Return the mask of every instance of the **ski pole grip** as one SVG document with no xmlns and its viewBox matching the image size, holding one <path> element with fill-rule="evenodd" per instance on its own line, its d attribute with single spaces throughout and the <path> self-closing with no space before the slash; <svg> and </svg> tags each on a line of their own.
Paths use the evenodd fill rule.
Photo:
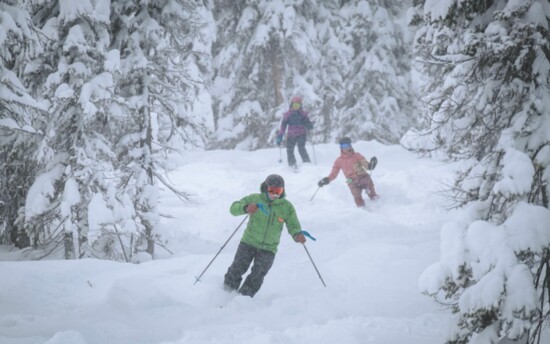
<svg viewBox="0 0 550 344">
<path fill-rule="evenodd" d="M 303 230 L 298 233 L 301 234 L 302 234 L 307 237 L 314 241 L 316 241 L 316 237 L 315 239 L 309 232 L 305 231 L 304 232 Z"/>
</svg>

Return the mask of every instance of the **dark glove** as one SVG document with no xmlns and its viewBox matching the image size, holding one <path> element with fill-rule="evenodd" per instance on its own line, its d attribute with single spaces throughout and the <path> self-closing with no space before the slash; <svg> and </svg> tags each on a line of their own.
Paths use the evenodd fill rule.
<svg viewBox="0 0 550 344">
<path fill-rule="evenodd" d="M 322 178 L 318 183 L 318 186 L 321 187 L 325 186 L 323 185 L 328 185 L 330 182 L 329 178 L 327 177 Z"/>
<path fill-rule="evenodd" d="M 276 141 L 277 146 L 279 146 L 282 142 L 283 138 L 283 134 L 279 134 L 278 136 L 277 134 Z"/>
<path fill-rule="evenodd" d="M 376 167 L 377 163 L 377 158 L 374 156 L 373 156 L 370 161 L 368 165 L 368 169 L 372 171 Z"/>
<path fill-rule="evenodd" d="M 251 214 L 255 213 L 258 209 L 258 206 L 256 204 L 252 203 L 249 204 L 244 206 L 243 208 L 246 213 Z"/>
<path fill-rule="evenodd" d="M 303 244 L 306 242 L 306 238 L 305 237 L 302 233 L 297 233 L 299 234 L 294 235 L 294 238 L 295 242 Z"/>
</svg>

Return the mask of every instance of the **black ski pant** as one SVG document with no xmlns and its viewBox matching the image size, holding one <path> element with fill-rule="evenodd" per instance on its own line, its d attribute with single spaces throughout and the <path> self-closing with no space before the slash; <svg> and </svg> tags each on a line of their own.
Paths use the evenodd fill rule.
<svg viewBox="0 0 550 344">
<path fill-rule="evenodd" d="M 298 146 L 298 150 L 302 160 L 304 163 L 311 162 L 307 151 L 305 147 L 306 143 L 306 134 L 302 135 L 296 136 L 291 137 L 291 136 L 287 137 L 287 155 L 289 167 L 290 166 L 296 165 L 296 159 L 294 154 L 294 150 L 296 145 Z"/>
<path fill-rule="evenodd" d="M 270 251 L 259 249 L 240 241 L 235 257 L 224 278 L 224 287 L 229 290 L 237 290 L 240 294 L 252 297 L 257 293 L 261 286 L 266 275 L 274 262 L 275 254 Z M 244 284 L 239 288 L 243 277 L 252 262 L 254 262 L 250 273 L 246 278 Z"/>
</svg>

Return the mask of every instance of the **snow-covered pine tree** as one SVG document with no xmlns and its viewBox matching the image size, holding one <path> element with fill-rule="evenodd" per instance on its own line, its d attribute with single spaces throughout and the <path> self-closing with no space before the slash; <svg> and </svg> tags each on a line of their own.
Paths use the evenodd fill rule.
<svg viewBox="0 0 550 344">
<path fill-rule="evenodd" d="M 290 0 L 258 0 L 248 1 L 216 1 L 213 10 L 218 29 L 217 40 L 212 49 L 214 58 L 213 69 L 214 76 L 212 91 L 214 102 L 214 118 L 216 122 L 216 133 L 214 147 L 253 149 L 272 145 L 283 112 L 287 109 L 290 99 L 295 94 L 303 97 L 308 111 L 314 112 L 320 101 L 314 83 L 318 82 L 317 68 L 320 57 L 316 47 L 316 31 L 314 27 L 314 17 L 318 14 L 317 2 L 308 0 L 298 2 Z"/>
<path fill-rule="evenodd" d="M 67 260 L 92 255 L 91 245 L 95 239 L 90 231 L 91 222 L 99 226 L 112 225 L 114 221 L 111 209 L 107 205 L 102 208 L 97 205 L 116 202 L 113 196 L 115 173 L 112 161 L 116 159 L 110 140 L 115 134 L 112 129 L 117 127 L 116 119 L 111 114 L 114 85 L 107 57 L 110 42 L 109 29 L 109 0 L 97 1 L 86 0 L 77 2 L 62 0 L 55 4 L 48 1 L 33 7 L 33 16 L 46 38 L 50 39 L 40 65 L 35 64 L 31 73 L 39 77 L 42 98 L 48 104 L 49 118 L 40 152 L 42 158 L 41 171 L 28 192 L 25 208 L 26 226 L 33 245 L 42 245 L 50 254 L 62 249 Z"/>
<path fill-rule="evenodd" d="M 378 139 L 384 142 L 396 142 L 414 121 L 413 112 L 413 93 L 409 79 L 409 44 L 399 21 L 408 2 L 397 1 L 359 0 L 342 2 L 333 0 L 317 1 L 266 0 L 246 1 L 216 1 L 213 10 L 218 29 L 217 41 L 213 48 L 214 62 L 214 75 L 212 92 L 214 100 L 214 113 L 217 129 L 214 146 L 254 149 L 271 145 L 283 112 L 287 110 L 288 100 L 294 95 L 301 95 L 314 123 L 313 140 L 325 142 L 345 134 L 364 139 Z"/>
<path fill-rule="evenodd" d="M 401 23 L 401 19 L 408 2 L 393 0 L 349 0 L 339 9 L 334 11 L 332 23 L 337 38 L 331 47 L 332 50 L 346 52 L 346 61 L 326 61 L 327 65 L 334 63 L 344 63 L 345 67 L 341 76 L 342 81 L 331 85 L 341 96 L 337 98 L 334 105 L 335 109 L 331 119 L 336 137 L 347 136 L 358 139 L 369 140 L 373 139 L 387 143 L 397 143 L 404 133 L 416 122 L 413 109 L 414 101 L 410 78 L 410 49 L 412 45 L 408 40 Z M 330 93 L 323 98 L 331 99 Z"/>
<path fill-rule="evenodd" d="M 464 217 L 446 225 L 442 229 L 441 260 L 426 270 L 421 279 L 421 285 L 425 292 L 451 307 L 456 314 L 454 326 L 447 339 L 447 343 L 498 343 L 502 338 L 521 339 L 533 344 L 549 340 L 540 338 L 543 327 L 550 325 L 550 232 L 548 225 L 550 221 L 549 199 L 550 185 L 550 3 L 546 0 L 512 1 L 416 1 L 416 15 L 413 20 L 418 26 L 415 55 L 419 57 L 422 75 L 426 82 L 422 89 L 423 99 L 427 105 L 428 125 L 422 132 L 425 136 L 415 141 L 416 132 L 404 137 L 403 144 L 426 150 L 444 150 L 451 158 L 471 158 L 471 167 L 458 176 L 453 192 L 457 204 L 465 206 Z"/>
<path fill-rule="evenodd" d="M 332 1 L 322 1 L 319 5 L 319 13 L 315 27 L 319 43 L 319 53 L 321 57 L 319 64 L 319 68 L 313 73 L 318 73 L 319 84 L 315 85 L 315 89 L 322 100 L 320 106 L 316 109 L 317 113 L 312 115 L 315 125 L 315 136 L 314 140 L 317 142 L 328 142 L 336 138 L 340 137 L 340 133 L 332 129 L 341 127 L 336 122 L 339 111 L 336 107 L 336 103 L 341 103 L 345 96 L 345 82 L 344 75 L 348 75 L 350 71 L 350 66 L 349 62 L 353 53 L 349 47 L 343 44 L 337 35 L 342 29 L 342 18 L 335 14 L 339 12 L 342 1 L 334 0 Z"/>
<path fill-rule="evenodd" d="M 0 4 L 0 220 L 0 244 L 12 244 L 20 248 L 28 246 L 29 240 L 23 228 L 22 214 L 27 192 L 35 175 L 37 146 L 41 139 L 41 133 L 35 128 L 40 123 L 43 112 L 38 104 L 30 94 L 22 81 L 25 69 L 29 62 L 39 51 L 40 45 L 38 36 L 32 25 L 32 21 L 26 10 L 25 4 L 18 1 L 5 1 Z"/>
<path fill-rule="evenodd" d="M 171 152 L 170 143 L 177 143 L 183 147 L 203 146 L 209 129 L 209 120 L 193 110 L 199 92 L 204 89 L 204 69 L 209 63 L 209 56 L 202 51 L 193 49 L 196 44 L 203 45 L 208 43 L 196 41 L 198 31 L 204 20 L 200 15 L 202 9 L 195 1 L 181 0 L 150 1 L 130 0 L 120 0 L 112 3 L 112 22 L 115 35 L 114 46 L 120 53 L 120 77 L 117 88 L 117 94 L 124 98 L 127 104 L 128 120 L 124 124 L 120 138 L 116 144 L 117 154 L 123 182 L 117 191 L 127 194 L 132 203 L 137 218 L 135 224 L 140 235 L 135 246 L 135 250 L 153 255 L 156 240 L 155 230 L 159 220 L 157 193 L 160 185 L 164 184 L 185 198 L 186 194 L 173 189 L 163 176 L 166 166 L 167 153 Z"/>
</svg>

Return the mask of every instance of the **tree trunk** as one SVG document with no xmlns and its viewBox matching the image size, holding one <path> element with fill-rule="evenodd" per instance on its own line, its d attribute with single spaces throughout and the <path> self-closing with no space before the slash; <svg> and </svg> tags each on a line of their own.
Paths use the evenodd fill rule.
<svg viewBox="0 0 550 344">
<path fill-rule="evenodd" d="M 330 138 L 331 130 L 330 131 L 331 125 L 331 120 L 333 116 L 334 102 L 334 95 L 329 92 L 323 104 L 322 113 L 322 117 L 323 121 L 322 125 L 321 123 L 317 124 L 317 129 L 322 131 L 319 133 L 321 136 L 321 142 L 329 142 Z"/>
<path fill-rule="evenodd" d="M 514 340 L 513 340 L 506 338 L 502 339 L 499 343 L 500 344 L 527 344 L 527 336 L 524 336 L 518 339 Z"/>
<path fill-rule="evenodd" d="M 271 59 L 271 67 L 272 77 L 275 95 L 276 106 L 280 105 L 283 101 L 281 90 L 281 78 L 282 80 L 281 72 L 281 68 L 279 63 L 280 59 L 278 58 L 280 54 L 279 53 L 278 44 L 277 46 L 276 40 L 272 39 L 269 52 Z"/>
<path fill-rule="evenodd" d="M 64 258 L 67 260 L 76 258 L 75 257 L 74 248 L 73 237 L 73 233 L 71 232 L 67 232 L 67 230 L 64 234 Z"/>
<path fill-rule="evenodd" d="M 147 242 L 147 247 L 146 252 L 153 256 L 154 252 L 153 228 L 152 224 L 147 220 L 144 224 L 146 228 L 145 230 Z M 148 118 L 146 137 L 146 144 L 148 148 L 150 155 L 154 154 L 153 153 L 153 137 L 152 132 L 153 132 L 151 120 L 150 113 L 147 108 L 147 120 Z M 151 157 L 147 164 L 147 171 L 148 181 L 150 185 L 154 185 L 154 180 L 152 162 Z M 151 212 L 151 206 L 149 203 L 147 206 L 147 213 Z"/>
<path fill-rule="evenodd" d="M 146 171 L 148 185 L 154 185 L 154 178 L 152 162 L 153 146 L 153 132 L 151 114 L 148 106 L 143 106 L 140 110 L 140 114 L 143 120 L 141 124 L 143 129 L 145 130 L 145 137 L 141 141 L 141 146 L 144 151 L 143 162 L 142 168 Z M 154 252 L 153 225 L 149 220 L 149 215 L 153 210 L 149 199 L 146 194 L 145 202 L 139 204 L 140 212 L 146 216 L 141 216 L 141 221 L 144 227 L 144 234 L 146 242 L 146 252 L 153 256 Z M 145 76 L 143 81 L 144 85 L 145 93 L 147 92 L 147 81 Z M 143 97 L 147 97 L 146 93 Z"/>
</svg>

